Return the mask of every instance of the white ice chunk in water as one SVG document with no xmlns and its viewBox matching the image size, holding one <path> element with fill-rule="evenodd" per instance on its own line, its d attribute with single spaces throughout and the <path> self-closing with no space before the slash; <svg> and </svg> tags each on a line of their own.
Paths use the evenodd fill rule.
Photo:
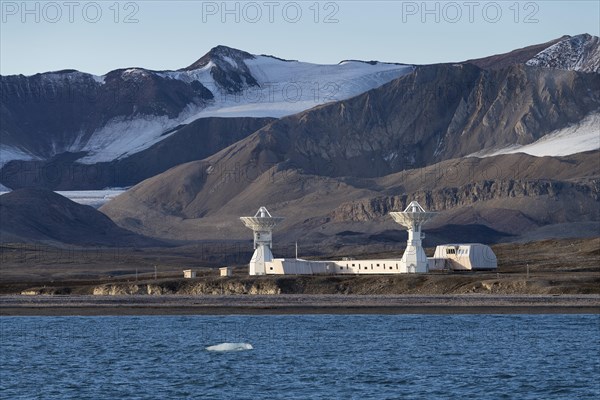
<svg viewBox="0 0 600 400">
<path fill-rule="evenodd" d="M 206 347 L 206 351 L 219 352 L 226 352 L 239 351 L 252 350 L 253 346 L 249 343 L 229 343 L 225 342 L 227 343 L 223 343 Z"/>
</svg>

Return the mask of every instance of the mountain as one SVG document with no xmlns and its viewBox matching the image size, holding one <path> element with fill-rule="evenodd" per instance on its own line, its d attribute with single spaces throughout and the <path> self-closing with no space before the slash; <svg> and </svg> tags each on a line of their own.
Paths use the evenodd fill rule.
<svg viewBox="0 0 600 400">
<path fill-rule="evenodd" d="M 573 221 L 585 214 L 585 220 L 597 221 L 596 183 L 588 181 L 600 175 L 597 152 L 586 153 L 583 169 L 572 169 L 568 160 L 561 161 L 562 167 L 549 167 L 557 157 L 543 158 L 534 171 L 527 164 L 517 163 L 527 173 L 517 176 L 514 164 L 499 163 L 504 157 L 472 158 L 468 156 L 477 150 L 503 148 L 520 143 L 526 146 L 600 111 L 600 75 L 531 67 L 520 65 L 493 71 L 483 70 L 473 65 L 452 64 L 418 67 L 413 73 L 351 99 L 322 106 L 272 122 L 246 138 L 204 160 L 181 165 L 141 183 L 100 208 L 118 223 L 130 229 L 162 237 L 199 237 L 203 232 L 218 237 L 230 237 L 239 230 L 236 217 L 262 205 L 270 205 L 288 218 L 282 227 L 292 233 L 299 229 L 305 232 L 319 231 L 327 221 L 337 220 L 335 209 L 345 202 L 380 197 L 383 191 L 395 196 L 405 194 L 424 200 L 427 196 L 463 193 L 471 202 L 458 199 L 453 204 L 459 211 L 474 203 L 473 219 L 464 218 L 465 223 L 486 219 L 475 217 L 479 207 L 508 210 L 491 214 L 489 226 L 505 233 L 520 234 L 524 231 L 506 232 L 504 221 L 530 221 L 523 228 Z M 537 198 L 559 189 L 566 199 L 575 196 L 584 204 L 574 215 L 555 220 L 536 215 L 511 220 L 506 213 L 519 216 L 513 194 L 521 185 L 532 200 L 524 200 L 531 213 L 547 213 L 550 204 Z M 456 159 L 465 175 L 432 186 L 430 195 L 424 193 L 432 173 L 450 168 L 445 162 Z M 412 186 L 388 179 L 403 171 L 416 171 L 418 178 Z M 570 168 L 574 174 L 565 179 L 583 179 L 586 183 L 561 182 L 558 189 L 542 180 L 563 180 L 561 168 Z M 485 163 L 487 175 L 474 180 L 472 172 L 478 163 Z M 562 139 L 577 143 L 580 138 L 562 135 Z M 492 191 L 483 199 L 470 193 Z M 424 202 L 429 208 L 442 209 L 441 205 Z M 580 192 L 592 194 L 578 198 Z"/>
<path fill-rule="evenodd" d="M 286 217 L 276 234 L 279 241 L 310 243 L 317 254 L 349 242 L 359 245 L 394 243 L 405 234 L 387 215 L 389 211 L 402 209 L 411 198 L 440 213 L 430 224 L 430 242 L 445 241 L 459 231 L 464 238 L 475 234 L 478 241 L 491 242 L 563 235 L 584 236 L 599 232 L 600 148 L 597 125 L 600 120 L 600 75 L 595 71 L 594 37 L 570 37 L 482 61 L 418 66 L 354 62 L 321 67 L 219 47 L 182 71 L 153 72 L 162 78 L 185 83 L 201 81 L 214 97 L 197 107 L 194 121 L 184 121 L 155 136 L 144 134 L 129 143 L 129 136 L 103 136 L 104 146 L 56 154 L 41 170 L 51 174 L 57 166 L 139 165 L 139 172 L 127 183 L 143 180 L 99 209 L 120 226 L 139 234 L 166 239 L 194 240 L 207 239 L 225 240 L 250 238 L 249 233 L 239 222 L 240 215 L 253 215 L 260 206 L 267 206 L 273 214 Z M 268 87 L 267 82 L 295 82 L 299 87 L 336 78 L 338 83 L 348 78 L 341 100 L 301 98 L 294 102 L 277 92 L 265 103 L 248 101 L 249 94 Z M 11 186 L 5 179 L 18 166 L 16 176 L 26 182 L 32 163 L 7 163 L 1 173 L 3 185 Z M 544 65 L 529 65 L 531 59 L 547 60 Z M 56 187 L 67 188 L 70 183 L 60 179 Z M 266 112 L 273 112 L 275 118 L 259 118 Z"/>
<path fill-rule="evenodd" d="M 471 147 L 454 151 L 445 158 L 471 154 L 486 155 L 512 151 L 541 139 L 548 132 L 586 122 L 588 135 L 582 152 L 595 144 L 589 128 L 597 121 L 588 112 L 595 107 L 587 100 L 596 95 L 597 83 L 594 78 L 565 74 L 562 79 L 556 68 L 588 71 L 600 62 L 597 37 L 585 35 L 565 36 L 550 42 L 483 59 L 466 62 L 461 69 L 455 64 L 419 67 L 374 62 L 344 61 L 337 65 L 317 65 L 257 55 L 219 45 L 191 65 L 176 71 L 152 71 L 140 68 L 120 69 L 99 77 L 75 71 L 62 71 L 31 76 L 0 76 L 0 87 L 2 91 L 0 141 L 0 184 L 13 188 L 33 186 L 64 190 L 102 189 L 108 187 L 130 186 L 179 164 L 204 158 L 245 137 L 273 120 L 325 104 L 358 96 L 386 84 L 412 75 L 412 85 L 399 84 L 396 93 L 387 98 L 375 93 L 371 104 L 358 105 L 375 114 L 395 113 L 404 132 L 396 132 L 390 143 L 382 143 L 390 153 L 373 159 L 380 174 L 443 160 L 442 147 L 447 146 L 453 132 L 471 123 L 474 136 L 462 141 Z M 530 111 L 525 104 L 515 103 L 516 115 L 504 108 L 506 115 L 496 116 L 497 107 L 493 102 L 504 104 L 517 90 L 520 101 L 532 104 Z M 376 121 L 366 114 L 361 122 L 352 117 L 352 124 L 346 124 L 349 132 L 371 131 Z M 372 169 L 352 160 L 335 168 L 353 168 L 363 174 Z M 500 140 L 489 134 L 488 124 L 496 124 L 513 132 L 502 132 Z M 553 103 L 555 108 L 539 114 L 536 109 L 539 102 Z M 411 138 L 410 130 L 430 132 L 427 138 Z M 589 83 L 591 91 L 577 101 L 580 92 Z M 545 60 L 536 68 L 524 68 L 535 60 Z M 437 155 L 430 160 L 416 157 L 431 152 Z M 535 84 L 537 92 L 527 86 L 538 77 L 543 81 Z M 417 152 L 408 148 L 418 141 L 423 148 Z M 474 116 L 468 115 L 474 110 L 464 108 L 467 103 L 472 108 L 482 106 Z M 397 122 L 386 121 L 390 125 L 381 129 L 396 129 Z M 402 143 L 403 154 L 392 151 Z M 561 97 L 569 98 L 570 104 L 561 104 Z M 560 79 L 558 91 L 550 86 Z M 353 109 L 353 117 L 361 113 L 362 109 Z M 388 120 L 388 115 L 375 115 L 382 120 Z M 477 89 L 484 97 L 477 101 Z M 413 95 L 413 104 L 404 104 Z M 411 126 L 410 120 L 422 126 Z M 479 65 L 480 69 L 465 64 Z"/>
<path fill-rule="evenodd" d="M 483 58 L 465 61 L 484 69 L 501 69 L 515 65 L 525 65 L 574 71 L 600 73 L 600 45 L 598 37 L 587 34 L 572 36 L 567 35 L 548 42 L 519 49 L 506 53 Z"/>
<path fill-rule="evenodd" d="M 160 241 L 144 237 L 117 226 L 105 215 L 89 206 L 84 206 L 73 202 L 53 192 L 42 189 L 19 189 L 0 196 L 0 215 L 2 222 L 0 229 L 0 242 L 16 242 L 77 245 L 86 246 L 130 247 L 143 247 L 165 245 Z"/>
<path fill-rule="evenodd" d="M 202 117 L 279 117 L 292 114 L 328 102 L 348 98 L 383 84 L 412 71 L 412 67 L 404 65 L 350 61 L 334 65 L 319 65 L 255 55 L 219 45 L 187 68 L 176 71 L 153 71 L 141 68 L 129 68 L 112 71 L 101 77 L 71 70 L 46 73 L 29 76 L 0 76 L 1 103 L 0 114 L 2 121 L 0 148 L 0 164 L 13 160 L 47 160 L 65 153 L 77 154 L 79 162 L 89 164 L 114 161 L 139 152 L 169 137 L 180 126 Z"/>
</svg>

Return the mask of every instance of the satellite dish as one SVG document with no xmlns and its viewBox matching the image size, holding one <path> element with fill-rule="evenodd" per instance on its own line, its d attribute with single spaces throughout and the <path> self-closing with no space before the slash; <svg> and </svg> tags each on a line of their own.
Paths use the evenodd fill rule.
<svg viewBox="0 0 600 400">
<path fill-rule="evenodd" d="M 250 262 L 250 275 L 264 275 L 266 272 L 265 262 L 272 261 L 273 257 L 271 250 L 272 244 L 272 229 L 285 218 L 279 217 L 273 217 L 265 207 L 260 207 L 256 214 L 251 217 L 239 217 L 245 226 L 253 230 L 254 234 L 254 247 L 255 251 Z"/>
</svg>

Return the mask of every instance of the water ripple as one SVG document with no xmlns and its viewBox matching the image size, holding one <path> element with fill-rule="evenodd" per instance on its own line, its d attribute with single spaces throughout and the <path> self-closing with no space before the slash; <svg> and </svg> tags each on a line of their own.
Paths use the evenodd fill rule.
<svg viewBox="0 0 600 400">
<path fill-rule="evenodd" d="M 600 397 L 600 388 L 596 379 L 600 374 L 600 317 L 596 315 L 364 315 L 294 315 L 285 316 L 21 317 L 0 317 L 0 397 L 10 399 L 77 399 L 84 398 L 107 399 L 256 399 L 396 399 L 400 398 L 489 399 L 595 399 Z M 253 351 L 213 353 L 203 349 L 217 343 L 252 343 Z"/>
</svg>

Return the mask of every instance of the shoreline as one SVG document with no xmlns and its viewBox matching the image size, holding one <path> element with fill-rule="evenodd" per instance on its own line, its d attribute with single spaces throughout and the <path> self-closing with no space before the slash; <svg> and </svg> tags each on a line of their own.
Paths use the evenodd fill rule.
<svg viewBox="0 0 600 400">
<path fill-rule="evenodd" d="M 112 296 L 44 296 L 9 295 L 0 297 L 0 316 L 107 316 L 130 315 L 282 315 L 305 314 L 568 314 L 600 314 L 600 295 L 228 295 L 183 296 L 179 295 L 151 296 L 147 295 Z"/>
</svg>

